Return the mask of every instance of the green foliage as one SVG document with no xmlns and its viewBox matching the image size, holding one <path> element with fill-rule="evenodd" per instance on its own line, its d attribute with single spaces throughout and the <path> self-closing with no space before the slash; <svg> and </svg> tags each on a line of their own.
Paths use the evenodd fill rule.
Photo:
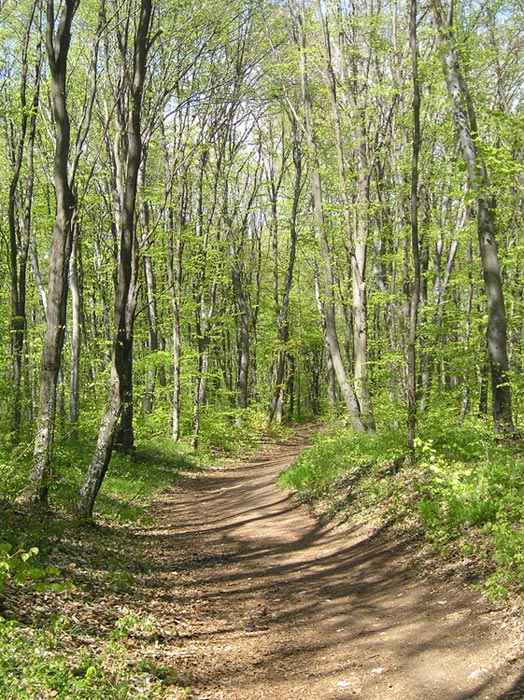
<svg viewBox="0 0 524 700">
<path fill-rule="evenodd" d="M 180 472 L 200 468 L 197 458 L 186 448 L 176 445 L 165 437 L 165 431 L 161 436 L 150 425 L 146 428 L 140 427 L 137 431 L 139 442 L 137 449 L 132 455 L 124 455 L 114 450 L 109 470 L 98 503 L 100 513 L 123 522 L 142 518 L 145 513 L 144 507 L 154 492 L 168 489 L 176 480 Z M 87 432 L 86 425 L 81 423 L 78 439 L 72 440 L 68 434 L 56 444 L 54 454 L 54 466 L 56 477 L 51 486 L 50 499 L 52 507 L 62 510 L 71 510 L 76 500 L 78 488 L 84 476 L 94 445 Z M 0 497 L 10 501 L 23 494 L 27 481 L 27 475 L 31 462 L 32 449 L 29 443 L 20 445 L 11 452 L 11 460 L 7 464 L 8 447 L 4 447 L 5 465 L 0 451 Z"/>
<path fill-rule="evenodd" d="M 0 594 L 4 587 L 6 580 L 10 579 L 18 583 L 24 582 L 31 577 L 32 572 L 37 572 L 38 570 L 31 567 L 28 563 L 30 558 L 38 555 L 38 547 L 32 547 L 26 551 L 20 548 L 16 550 L 10 542 L 0 543 Z M 41 577 L 34 575 L 35 579 Z"/>
<path fill-rule="evenodd" d="M 5 594 L 10 614 L 20 605 L 19 611 L 24 620 L 24 626 L 0 618 L 0 698 L 7 700 L 32 700 L 36 698 L 58 698 L 62 700 L 139 700 L 160 700 L 164 695 L 163 685 L 176 679 L 176 669 L 155 666 L 154 662 L 136 662 L 125 646 L 130 637 L 148 637 L 154 632 L 158 634 L 157 621 L 130 609 L 115 620 L 110 609 L 88 647 L 77 639 L 85 633 L 85 619 L 39 617 L 40 608 L 32 610 L 34 591 L 70 588 L 62 573 L 47 564 L 49 556 L 56 551 L 61 562 L 64 551 L 71 564 L 67 571 L 74 585 L 72 597 L 78 588 L 84 596 L 104 596 L 109 590 L 113 600 L 125 597 L 136 591 L 136 573 L 148 567 L 148 560 L 138 540 L 129 548 L 129 535 L 121 525 L 127 499 L 135 497 L 138 516 L 143 517 L 145 498 L 157 488 L 168 489 L 183 463 L 188 468 L 194 468 L 194 462 L 181 456 L 173 449 L 164 451 L 158 444 L 150 444 L 131 458 L 117 455 L 114 465 L 115 479 L 106 483 L 112 490 L 102 500 L 101 525 L 95 529 L 86 527 L 68 516 L 55 512 L 53 516 L 18 506 L 14 510 L 5 502 L 1 520 L 1 536 L 14 541 L 37 542 L 39 548 L 7 544 L 0 546 L 0 584 L 10 584 Z M 66 456 L 73 456 L 68 449 L 61 453 L 61 465 L 65 470 Z M 54 494 L 57 499 L 64 498 L 63 486 Z M 69 613 L 67 597 L 63 605 L 64 614 Z M 24 584 L 20 591 L 13 590 L 13 584 Z M 71 463 L 65 473 L 71 477 Z"/>
<path fill-rule="evenodd" d="M 116 621 L 114 630 L 111 635 L 113 641 L 127 638 L 137 633 L 151 633 L 155 628 L 155 623 L 153 619 L 148 617 L 142 618 L 133 613 L 127 613 Z"/>
<path fill-rule="evenodd" d="M 93 656 L 85 654 L 79 656 L 72 654 L 65 644 L 66 637 L 58 624 L 46 630 L 19 627 L 16 623 L 0 620 L 0 696 L 5 700 L 33 700 L 37 698 L 55 698 L 59 700 L 130 700 L 137 697 L 146 700 L 160 700 L 162 693 L 160 681 L 150 682 L 150 673 L 144 674 L 142 683 L 126 666 L 118 661 L 118 655 L 113 652 L 111 668 L 106 666 L 104 655 Z"/>
<path fill-rule="evenodd" d="M 4 441 L 0 447 L 0 498 L 11 500 L 15 498 L 21 494 L 27 483 L 27 475 L 32 453 L 32 447 L 31 436 L 28 436 L 15 447 L 10 444 L 8 440 Z"/>
<path fill-rule="evenodd" d="M 344 425 L 318 436 L 312 449 L 303 452 L 291 467 L 279 476 L 279 485 L 295 489 L 301 498 L 308 501 L 322 501 L 324 513 L 330 517 L 336 515 L 347 518 L 356 515 L 374 518 L 376 509 L 387 503 L 391 514 L 402 495 L 391 478 L 405 458 L 405 438 L 401 430 L 390 429 L 372 436 L 358 434 Z"/>
<path fill-rule="evenodd" d="M 419 464 L 423 475 L 418 484 L 420 514 L 427 528 L 428 537 L 444 546 L 455 538 L 459 547 L 468 547 L 469 534 L 474 533 L 478 556 L 489 557 L 487 564 L 494 571 L 487 580 L 487 590 L 496 596 L 516 588 L 524 590 L 524 533 L 522 525 L 524 518 L 524 457 L 518 446 L 510 444 L 497 444 L 493 438 L 488 441 L 483 436 L 484 454 L 480 455 L 473 443 L 470 459 L 452 460 L 448 455 L 438 452 L 432 443 L 420 443 L 421 457 Z"/>
<path fill-rule="evenodd" d="M 136 449 L 131 455 L 124 455 L 115 450 L 97 502 L 97 511 L 100 517 L 108 517 L 121 523 L 141 520 L 147 517 L 145 508 L 155 492 L 167 490 L 175 483 L 180 473 L 201 469 L 211 459 L 255 448 L 261 438 L 286 432 L 284 427 L 273 424 L 268 427 L 266 412 L 255 405 L 243 411 L 241 421 L 237 426 L 236 419 L 241 413 L 232 409 L 220 411 L 215 408 L 202 410 L 199 451 L 195 452 L 188 443 L 192 433 L 188 430 L 181 444 L 175 444 L 168 436 L 168 414 L 163 408 L 139 417 L 136 424 Z M 94 447 L 93 437 L 96 433 L 96 411 L 87 409 L 78 428 L 78 438 L 73 440 L 67 431 L 58 435 L 54 451 L 54 469 L 55 477 L 50 490 L 50 503 L 54 509 L 70 511 L 76 501 L 78 489 Z M 24 493 L 32 457 L 32 444 L 28 435 L 27 442 L 22 442 L 14 449 L 6 443 L 0 449 L 0 497 L 10 501 Z M 35 524 L 36 543 L 40 534 Z M 27 541 L 33 543 L 30 532 Z"/>
<path fill-rule="evenodd" d="M 38 547 L 34 546 L 27 548 L 20 546 L 15 546 L 10 542 L 0 542 L 0 596 L 7 582 L 13 585 L 23 585 L 37 591 L 62 591 L 70 586 L 62 577 L 59 570 L 54 567 L 44 566 L 37 559 L 40 552 Z"/>
</svg>

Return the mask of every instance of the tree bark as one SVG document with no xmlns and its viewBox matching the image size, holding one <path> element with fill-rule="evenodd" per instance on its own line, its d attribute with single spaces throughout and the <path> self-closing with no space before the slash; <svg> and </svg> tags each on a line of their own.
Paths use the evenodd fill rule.
<svg viewBox="0 0 524 700">
<path fill-rule="evenodd" d="M 278 188 L 274 187 L 271 195 L 272 217 L 272 233 L 274 261 L 274 296 L 278 334 L 279 347 L 275 377 L 275 387 L 269 409 L 269 424 L 274 418 L 279 425 L 283 421 L 285 390 L 285 374 L 287 354 L 287 347 L 289 339 L 289 309 L 290 297 L 296 258 L 297 238 L 297 221 L 298 209 L 302 185 L 302 173 L 303 169 L 301 140 L 299 134 L 298 125 L 295 118 L 291 116 L 293 139 L 292 147 L 295 176 L 294 180 L 292 209 L 289 221 L 289 252 L 283 291 L 281 299 L 279 293 L 278 266 L 278 204 L 277 200 Z M 282 163 L 282 175 L 284 166 Z"/>
<path fill-rule="evenodd" d="M 159 350 L 159 334 L 157 321 L 156 288 L 153 266 L 151 256 L 145 255 L 143 259 L 144 278 L 146 291 L 147 305 L 148 333 L 148 353 L 153 354 Z M 154 405 L 154 395 L 156 379 L 156 370 L 154 365 L 147 370 L 144 395 L 142 401 L 142 408 L 145 414 L 152 412 Z"/>
<path fill-rule="evenodd" d="M 496 432 L 505 435 L 517 434 L 512 415 L 507 344 L 506 317 L 501 275 L 496 243 L 494 216 L 494 201 L 489 195 L 489 181 L 486 167 L 477 146 L 478 132 L 475 108 L 460 67 L 458 54 L 452 32 L 453 2 L 450 7 L 449 18 L 445 18 L 439 0 L 431 0 L 440 44 L 443 68 L 453 113 L 460 151 L 467 168 L 469 184 L 476 197 L 477 211 L 477 229 L 487 304 L 488 317 L 486 331 L 487 353 L 491 379 L 492 413 Z"/>
<path fill-rule="evenodd" d="M 299 16 L 299 44 L 301 59 L 302 96 L 305 110 L 305 128 L 306 138 L 311 159 L 311 182 L 314 211 L 315 228 L 319 244 L 323 270 L 323 281 L 325 324 L 325 333 L 339 387 L 345 402 L 351 424 L 354 429 L 359 432 L 366 432 L 366 428 L 363 424 L 360 409 L 356 395 L 350 383 L 343 363 L 337 331 L 336 323 L 334 289 L 334 275 L 324 221 L 322 184 L 320 172 L 314 128 L 312 103 L 309 91 L 306 64 L 306 42 L 303 24 L 303 18 Z"/>
<path fill-rule="evenodd" d="M 54 162 L 54 181 L 56 201 L 55 223 L 53 231 L 48 274 L 47 321 L 43 344 L 38 417 L 33 456 L 33 463 L 29 476 L 29 497 L 34 503 L 47 504 L 50 478 L 56 414 L 58 377 L 60 371 L 66 319 L 69 261 L 72 243 L 72 223 L 75 200 L 68 176 L 68 163 L 70 147 L 70 121 L 67 109 L 67 62 L 71 39 L 71 25 L 80 0 L 64 0 L 55 34 L 54 0 L 47 0 L 46 45 L 51 77 L 52 105 L 56 139 Z"/>
<path fill-rule="evenodd" d="M 94 504 L 108 467 L 112 452 L 117 423 L 126 402 L 132 349 L 132 338 L 129 334 L 130 309 L 129 304 L 133 290 L 133 274 L 136 261 L 135 252 L 136 232 L 135 227 L 138 175 L 142 157 L 141 126 L 141 110 L 146 71 L 146 64 L 149 47 L 149 32 L 152 14 L 152 0 L 141 0 L 139 17 L 134 46 L 133 68 L 129 86 L 129 109 L 126 138 L 126 163 L 119 237 L 119 252 L 117 286 L 115 291 L 114 328 L 111 363 L 110 392 L 105 412 L 100 424 L 96 448 L 79 493 L 77 512 L 80 517 L 92 518 Z"/>
<path fill-rule="evenodd" d="M 249 368 L 250 351 L 249 332 L 250 319 L 249 306 L 245 292 L 235 243 L 231 239 L 230 244 L 231 270 L 233 287 L 235 294 L 236 300 L 240 313 L 239 343 L 238 347 L 239 357 L 237 379 L 237 405 L 241 412 L 237 418 L 237 425 L 241 424 L 243 419 L 242 412 L 248 407 L 248 390 Z M 235 235 L 230 232 L 230 236 Z"/>
<path fill-rule="evenodd" d="M 375 432 L 375 426 L 368 375 L 368 330 L 366 280 L 367 244 L 369 229 L 369 211 L 370 203 L 369 184 L 370 170 L 367 157 L 366 130 L 363 125 L 364 117 L 354 95 L 354 86 L 350 85 L 347 95 L 356 117 L 355 131 L 357 143 L 355 150 L 355 163 L 358 174 L 357 183 L 356 201 L 352 211 L 347 182 L 346 156 L 337 93 L 337 88 L 332 59 L 332 49 L 327 17 L 324 17 L 321 1 L 317 0 L 317 7 L 322 29 L 326 82 L 331 102 L 337 158 L 339 183 L 344 212 L 344 218 L 351 263 L 354 384 L 362 422 L 370 433 Z M 341 38 L 340 44 L 343 69 L 346 74 L 346 60 L 344 43 Z M 338 8 L 339 15 L 342 9 Z"/>
<path fill-rule="evenodd" d="M 235 203 L 232 211 L 228 211 L 230 204 L 227 200 L 227 191 L 225 205 L 225 219 L 229 249 L 232 285 L 239 313 L 237 317 L 239 321 L 238 336 L 238 361 L 236 386 L 238 414 L 236 420 L 236 425 L 241 426 L 243 419 L 243 414 L 249 403 L 249 376 L 251 356 L 250 339 L 251 316 L 256 314 L 256 309 L 250 310 L 247 276 L 241 249 L 245 241 L 249 239 L 248 232 L 249 219 L 255 199 L 259 189 L 259 176 L 260 170 L 258 166 L 255 173 L 251 177 L 251 181 L 247 183 L 240 182 L 241 170 L 237 174 L 238 185 L 241 193 L 240 198 L 246 193 L 247 197 L 242 206 L 242 210 L 239 215 L 240 202 Z M 257 156 L 260 160 L 260 149 Z M 239 220 L 235 221 L 235 213 Z M 256 261 L 260 260 L 259 254 Z"/>
<path fill-rule="evenodd" d="M 9 185 L 8 213 L 9 231 L 9 254 L 11 289 L 11 327 L 12 380 L 13 392 L 11 419 L 12 440 L 15 445 L 18 441 L 22 420 L 22 382 L 27 321 L 26 316 L 26 288 L 27 266 L 29 251 L 34 182 L 34 146 L 36 134 L 36 122 L 38 109 L 41 77 L 41 51 L 37 59 L 34 83 L 34 95 L 29 105 L 28 101 L 29 44 L 37 7 L 36 2 L 29 15 L 23 42 L 21 61 L 20 92 L 20 110 L 21 114 L 17 145 L 13 142 L 10 149 L 12 156 L 12 173 Z M 24 156 L 27 163 L 27 173 L 24 194 L 19 187 Z"/>
<path fill-rule="evenodd" d="M 337 403 L 336 378 L 330 347 L 326 331 L 326 323 L 324 309 L 324 305 L 321 292 L 320 276 L 317 265 L 315 264 L 314 274 L 315 294 L 318 311 L 321 324 L 324 346 L 326 362 L 326 380 L 328 405 L 331 410 L 335 409 Z"/>
<path fill-rule="evenodd" d="M 69 420 L 73 437 L 77 437 L 77 429 L 80 412 L 79 402 L 80 398 L 80 369 L 81 347 L 81 298 L 79 274 L 79 246 L 77 225 L 74 225 L 72 251 L 70 262 L 69 284 L 71 296 L 72 322 L 71 333 L 71 359 L 70 382 L 69 413 Z"/>
<path fill-rule="evenodd" d="M 173 371 L 171 425 L 171 437 L 174 442 L 178 442 L 180 438 L 181 424 L 181 385 L 180 366 L 182 354 L 180 315 L 180 304 L 182 292 L 182 263 L 184 247 L 182 233 L 186 218 L 186 204 L 185 183 L 182 179 L 178 196 L 176 218 L 170 205 L 172 198 L 172 191 L 170 191 L 167 203 L 169 227 L 168 240 L 168 271 L 167 271 L 172 314 L 172 347 Z"/>
<path fill-rule="evenodd" d="M 147 326 L 148 333 L 147 350 L 153 356 L 158 351 L 161 344 L 161 339 L 158 324 L 156 281 L 152 256 L 144 253 L 142 260 L 143 276 L 145 287 Z M 152 412 L 154 405 L 154 397 L 157 374 L 156 366 L 153 362 L 146 372 L 144 394 L 142 400 L 142 409 L 144 413 Z M 151 233 L 151 221 L 149 203 L 143 200 L 140 207 L 140 217 L 142 229 L 141 244 L 145 249 L 148 245 Z M 142 169 L 146 170 L 145 158 Z"/>
<path fill-rule="evenodd" d="M 420 118 L 420 92 L 418 70 L 418 48 L 416 24 L 417 20 L 417 0 L 411 0 L 410 5 L 409 28 L 409 41 L 411 56 L 413 100 L 412 156 L 411 163 L 410 210 L 411 247 L 413 266 L 413 277 L 411 285 L 411 293 L 408 300 L 409 308 L 409 328 L 407 348 L 407 411 L 408 447 L 413 458 L 414 456 L 414 444 L 417 421 L 417 340 L 418 309 L 420 300 L 421 280 L 421 263 L 418 224 L 418 193 L 419 171 L 419 157 L 421 141 Z"/>
<path fill-rule="evenodd" d="M 209 297 L 206 303 L 205 284 L 208 273 L 207 266 L 210 218 L 204 223 L 204 174 L 209 161 L 208 149 L 204 149 L 200 159 L 196 192 L 195 235 L 199 248 L 198 252 L 199 266 L 195 281 L 194 295 L 195 299 L 195 320 L 198 352 L 197 371 L 193 399 L 193 432 L 191 440 L 191 448 L 196 449 L 198 445 L 201 423 L 201 409 L 206 400 L 207 388 L 207 377 L 209 365 L 209 336 L 211 329 L 211 322 L 214 312 L 217 288 L 216 279 L 212 282 Z M 211 211 L 214 211 L 216 204 L 218 177 L 221 160 L 219 156 L 218 162 Z"/>
</svg>

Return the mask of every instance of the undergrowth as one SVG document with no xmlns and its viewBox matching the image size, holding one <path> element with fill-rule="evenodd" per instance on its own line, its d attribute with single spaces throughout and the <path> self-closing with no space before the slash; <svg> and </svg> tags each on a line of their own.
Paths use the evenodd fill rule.
<svg viewBox="0 0 524 700">
<path fill-rule="evenodd" d="M 154 621 L 141 619 L 139 611 L 115 619 L 111 607 L 92 629 L 89 610 L 104 600 L 113 602 L 136 594 L 136 574 L 148 570 L 151 554 L 144 550 L 140 541 L 132 538 L 129 527 L 149 523 L 148 506 L 155 493 L 169 491 L 181 475 L 200 470 L 222 458 L 255 449 L 261 439 L 281 433 L 283 429 L 276 426 L 269 431 L 260 413 L 245 411 L 241 425 L 235 425 L 234 416 L 226 412 L 218 416 L 204 415 L 198 452 L 191 449 L 189 435 L 177 444 L 166 438 L 166 417 L 157 413 L 141 417 L 136 424 L 137 449 L 129 456 L 115 450 L 98 498 L 95 511 L 96 524 L 79 523 L 74 514 L 75 500 L 92 451 L 96 425 L 87 419 L 79 426 L 78 436 L 73 440 L 66 430 L 56 436 L 50 494 L 50 509 L 34 509 L 17 500 L 24 495 L 32 454 L 32 442 L 30 434 L 15 449 L 6 441 L 0 445 L 0 699 L 5 700 L 33 700 L 54 698 L 65 700 L 158 700 L 164 696 L 166 687 L 175 685 L 180 692 L 175 697 L 185 697 L 189 690 L 177 676 L 176 668 L 159 667 L 151 657 L 130 661 L 126 643 L 143 627 L 154 625 Z M 87 601 L 85 621 L 78 619 L 77 600 Z M 41 596 L 54 603 L 43 603 Z"/>
<path fill-rule="evenodd" d="M 52 510 L 38 510 L 13 502 L 12 483 L 4 489 L 4 498 L 0 505 L 0 699 L 5 700 L 139 700 L 160 700 L 164 695 L 164 680 L 148 666 L 140 667 L 127 661 L 125 646 L 127 627 L 116 620 L 111 631 L 108 622 L 97 619 L 98 633 L 86 633 L 84 624 L 71 623 L 78 616 L 70 599 L 88 600 L 87 610 L 92 607 L 91 598 L 114 600 L 132 594 L 136 588 L 135 569 L 147 566 L 147 554 L 126 535 L 128 526 L 148 522 L 147 507 L 154 493 L 170 489 L 182 473 L 203 468 L 196 456 L 167 444 L 142 441 L 133 455 L 124 456 L 116 452 L 96 505 L 96 525 L 89 526 L 76 520 L 72 508 L 85 463 L 87 444 L 77 441 L 58 446 L 55 455 L 56 480 L 51 495 Z M 41 596 L 52 598 L 57 608 L 41 602 Z"/>
<path fill-rule="evenodd" d="M 302 453 L 291 467 L 280 476 L 279 482 L 284 487 L 294 489 L 301 498 L 314 504 L 327 517 L 374 521 L 378 524 L 402 524 L 431 542 L 443 556 L 467 559 L 475 569 L 475 575 L 489 594 L 495 598 L 524 592 L 524 447 L 521 443 L 499 441 L 493 434 L 491 425 L 479 419 L 460 424 L 451 412 L 429 415 L 419 429 L 413 460 L 408 453 L 404 430 L 383 424 L 374 436 L 361 435 L 341 425 L 333 427 L 316 438 L 312 449 Z"/>
<path fill-rule="evenodd" d="M 146 700 L 159 700 L 162 696 L 162 685 L 148 669 L 129 668 L 123 660 L 123 647 L 120 639 L 110 639 L 99 647 L 96 654 L 88 651 L 78 652 L 74 639 L 70 636 L 67 620 L 58 617 L 54 624 L 45 629 L 22 626 L 13 621 L 0 623 L 0 696 L 4 700 L 29 700 L 53 698 L 57 700 L 128 700 L 132 698 L 142 698 Z"/>
</svg>

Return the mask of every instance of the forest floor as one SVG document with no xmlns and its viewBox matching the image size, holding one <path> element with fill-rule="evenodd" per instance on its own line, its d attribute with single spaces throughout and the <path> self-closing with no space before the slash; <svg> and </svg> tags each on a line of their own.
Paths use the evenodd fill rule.
<svg viewBox="0 0 524 700">
<path fill-rule="evenodd" d="M 277 476 L 307 444 L 307 433 L 282 443 L 267 445 L 263 451 L 210 471 L 184 475 L 170 492 L 156 496 L 151 507 L 151 523 L 116 533 L 102 525 L 57 548 L 57 562 L 77 581 L 74 589 L 42 595 L 32 603 L 31 617 L 60 608 L 74 625 L 74 633 L 65 627 L 61 643 L 96 648 L 101 638 L 119 629 L 120 662 L 134 667 L 148 683 L 162 681 L 162 699 L 171 700 L 188 697 L 197 700 L 341 700 L 351 698 L 366 700 L 515 700 L 524 698 L 524 642 L 518 618 L 471 589 L 446 567 L 435 566 L 435 560 L 420 558 L 418 545 L 409 535 L 385 529 L 376 533 L 367 524 L 342 526 L 318 521 L 307 508 L 274 484 Z M 104 556 L 112 561 L 111 577 L 104 573 Z M 23 604 L 15 591 L 6 605 Z M 93 570 L 95 549 L 100 561 L 98 574 Z"/>
</svg>

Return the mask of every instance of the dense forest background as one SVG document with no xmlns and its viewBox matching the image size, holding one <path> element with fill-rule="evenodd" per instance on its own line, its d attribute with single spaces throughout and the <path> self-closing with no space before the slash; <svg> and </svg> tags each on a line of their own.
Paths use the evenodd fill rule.
<svg viewBox="0 0 524 700">
<path fill-rule="evenodd" d="M 240 432 L 322 414 L 344 416 L 356 432 L 369 435 L 389 424 L 403 432 L 408 456 L 417 445 L 417 427 L 424 415 L 442 416 L 456 424 L 486 415 L 497 435 L 515 437 L 521 423 L 524 304 L 522 270 L 524 198 L 523 9 L 518 2 L 397 3 L 388 1 L 274 2 L 264 0 L 192 3 L 143 0 L 36 2 L 0 1 L 0 334 L 0 422 L 4 440 L 2 456 L 6 492 L 46 504 L 58 482 L 67 445 L 82 444 L 72 504 L 80 515 L 90 516 L 114 449 L 130 454 L 141 439 L 226 450 Z"/>
</svg>

